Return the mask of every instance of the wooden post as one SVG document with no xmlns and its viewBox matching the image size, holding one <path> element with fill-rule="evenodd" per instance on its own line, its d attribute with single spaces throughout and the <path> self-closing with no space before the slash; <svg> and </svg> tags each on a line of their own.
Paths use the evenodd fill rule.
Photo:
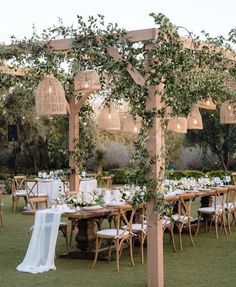
<svg viewBox="0 0 236 287">
<path fill-rule="evenodd" d="M 162 222 L 159 215 L 157 213 L 153 212 L 154 200 L 147 204 L 148 227 L 147 236 L 147 287 L 164 287 L 163 248 L 163 239 Z M 162 154 L 164 146 L 164 132 L 161 125 L 161 119 L 156 117 L 153 120 L 153 124 L 149 131 L 149 137 L 146 144 L 147 149 L 149 156 L 149 161 L 154 159 L 154 164 L 151 165 L 151 169 L 149 174 L 149 178 L 155 180 L 159 179 L 162 175 L 162 168 L 164 168 L 164 159 L 162 158 Z M 156 90 L 160 91 L 164 87 L 160 85 L 156 87 L 150 87 L 149 90 L 147 102 L 147 111 L 153 108 L 158 109 L 162 108 L 161 95 L 155 94 Z"/>
<path fill-rule="evenodd" d="M 70 190 L 73 191 L 79 191 L 79 167 L 75 161 L 73 159 L 73 153 L 76 153 L 78 149 L 77 150 L 77 146 L 79 139 L 79 113 L 77 112 L 76 105 L 78 101 L 77 100 L 75 96 L 73 96 L 70 101 L 69 105 L 70 105 L 69 126 L 69 167 L 73 169 L 73 173 L 70 176 Z"/>
</svg>

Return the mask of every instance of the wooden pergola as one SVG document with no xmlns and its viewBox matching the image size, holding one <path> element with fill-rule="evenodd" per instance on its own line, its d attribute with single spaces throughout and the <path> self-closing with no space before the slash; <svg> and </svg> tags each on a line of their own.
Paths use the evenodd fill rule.
<svg viewBox="0 0 236 287">
<path fill-rule="evenodd" d="M 163 239 L 162 222 L 160 218 L 160 215 L 153 211 L 154 202 L 150 201 L 147 205 L 148 224 L 147 239 L 148 242 L 147 247 L 147 287 L 164 287 L 163 251 Z M 149 158 L 148 160 L 155 158 L 155 159 L 159 158 L 161 160 L 156 160 L 152 166 L 149 174 L 149 178 L 155 180 L 160 180 L 160 170 L 164 168 L 164 159 L 160 156 L 165 145 L 164 131 L 161 122 L 161 118 L 153 117 L 153 123 L 151 128 L 149 128 L 149 137 L 146 144 Z M 82 106 L 88 98 L 89 94 L 84 94 L 80 101 L 73 95 L 67 106 L 67 110 L 69 115 L 69 151 L 74 152 L 77 151 L 74 142 L 79 142 L 79 112 Z M 132 42 L 143 42 L 145 41 L 147 49 L 153 49 L 151 42 L 158 38 L 158 29 L 152 28 L 150 29 L 146 29 L 127 32 L 124 37 L 129 39 Z M 147 100 L 146 109 L 150 110 L 154 109 L 158 110 L 162 108 L 163 104 L 161 98 L 161 93 L 163 89 L 163 85 L 159 85 L 157 86 L 149 86 Z M 63 39 L 59 40 L 52 40 L 50 43 L 50 48 L 54 51 L 66 51 L 72 49 L 73 39 Z M 145 83 L 145 75 L 143 75 L 129 63 L 126 69 L 136 84 L 143 86 Z M 70 166 L 78 170 L 70 177 L 70 188 L 73 190 L 78 190 L 79 186 L 79 168 L 73 160 L 70 160 Z M 4 66 L 0 66 L 0 72 L 20 76 L 24 76 L 24 69 L 14 69 Z M 109 47 L 107 50 L 108 54 L 116 61 L 121 61 L 122 56 L 119 53 L 114 47 Z M 186 49 L 195 49 L 192 44 L 192 39 L 182 37 L 181 40 Z M 233 61 L 236 61 L 236 55 L 229 50 L 225 50 L 224 53 L 227 58 Z M 204 43 L 200 44 L 197 49 L 201 49 L 203 45 L 208 45 Z"/>
</svg>

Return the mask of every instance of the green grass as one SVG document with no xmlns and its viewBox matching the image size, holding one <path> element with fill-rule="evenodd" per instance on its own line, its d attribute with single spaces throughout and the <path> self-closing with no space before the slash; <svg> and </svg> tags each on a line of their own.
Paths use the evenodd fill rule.
<svg viewBox="0 0 236 287">
<path fill-rule="evenodd" d="M 63 259 L 58 257 L 66 251 L 64 238 L 60 235 L 57 242 L 56 253 L 57 257 L 56 262 L 57 270 L 34 275 L 17 271 L 16 266 L 23 260 L 31 235 L 28 231 L 34 221 L 34 217 L 22 215 L 19 208 L 15 213 L 11 213 L 11 199 L 8 195 L 4 195 L 4 213 L 5 227 L 0 229 L 0 278 L 1 286 L 17 287 L 21 286 L 28 287 L 36 286 L 65 287 L 72 287 L 76 286 L 83 287 L 115 287 L 117 286 L 142 287 L 146 286 L 146 278 L 147 266 L 141 264 L 138 250 L 135 250 L 135 260 L 136 266 L 133 268 L 130 263 L 128 253 L 125 251 L 121 259 L 121 271 L 117 274 L 114 260 L 109 265 L 107 262 L 99 261 L 94 269 L 91 269 L 91 260 Z M 236 259 L 236 230 L 234 229 L 231 235 L 226 236 L 221 232 L 218 240 L 215 239 L 213 231 L 208 234 L 203 234 L 203 230 L 200 230 L 200 235 L 194 239 L 196 247 L 192 248 L 187 234 L 183 234 L 183 242 L 184 250 L 175 254 L 169 244 L 169 236 L 165 233 L 164 240 L 164 256 L 165 286 L 168 287 L 214 287 L 227 287 L 234 286 L 236 271 L 235 267 Z M 176 235 L 176 246 L 179 239 Z"/>
</svg>

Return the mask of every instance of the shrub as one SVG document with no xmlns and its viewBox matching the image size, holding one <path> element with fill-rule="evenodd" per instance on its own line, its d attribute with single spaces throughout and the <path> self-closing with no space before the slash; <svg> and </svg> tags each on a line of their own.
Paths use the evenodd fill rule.
<svg viewBox="0 0 236 287">
<path fill-rule="evenodd" d="M 231 172 L 223 170 L 212 170 L 214 171 L 210 171 L 206 173 L 208 177 L 212 178 L 215 177 L 220 177 L 221 179 L 228 175 L 231 175 Z"/>
</svg>

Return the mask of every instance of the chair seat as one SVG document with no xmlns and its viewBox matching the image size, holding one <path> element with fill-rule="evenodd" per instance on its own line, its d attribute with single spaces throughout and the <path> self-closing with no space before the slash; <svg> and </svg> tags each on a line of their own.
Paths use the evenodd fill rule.
<svg viewBox="0 0 236 287">
<path fill-rule="evenodd" d="M 133 224 L 132 225 L 132 232 L 138 232 L 142 231 L 146 232 L 147 230 L 147 224 L 143 224 L 143 225 L 140 223 L 135 223 Z M 127 225 L 123 226 L 122 225 L 122 229 L 126 229 L 127 227 Z"/>
<path fill-rule="evenodd" d="M 225 204 L 225 208 L 229 210 L 235 210 L 236 208 L 236 201 L 235 203 L 233 202 L 229 202 Z"/>
<path fill-rule="evenodd" d="M 117 229 L 105 229 L 103 230 L 97 231 L 97 233 L 96 233 L 98 237 L 111 238 L 121 237 L 125 236 L 129 236 L 129 232 L 127 231 L 125 231 L 121 229 L 119 229 L 118 234 L 117 236 Z"/>
<path fill-rule="evenodd" d="M 60 222 L 60 226 L 67 226 L 69 224 L 66 222 Z"/>
<path fill-rule="evenodd" d="M 27 196 L 27 191 L 25 190 L 16 190 L 14 194 L 12 195 L 15 196 Z"/>
<path fill-rule="evenodd" d="M 170 219 L 162 219 L 162 225 L 164 226 L 172 224 L 171 223 Z"/>
<path fill-rule="evenodd" d="M 191 222 L 192 220 L 193 222 L 193 218 L 191 217 L 186 216 L 177 214 L 175 214 L 170 217 L 176 222 L 184 222 L 182 223 L 188 222 L 189 218 Z"/>
<path fill-rule="evenodd" d="M 213 207 L 202 207 L 198 209 L 198 212 L 208 214 L 213 214 L 217 213 L 222 212 L 225 210 L 221 208 L 216 208 L 216 209 Z"/>
</svg>

